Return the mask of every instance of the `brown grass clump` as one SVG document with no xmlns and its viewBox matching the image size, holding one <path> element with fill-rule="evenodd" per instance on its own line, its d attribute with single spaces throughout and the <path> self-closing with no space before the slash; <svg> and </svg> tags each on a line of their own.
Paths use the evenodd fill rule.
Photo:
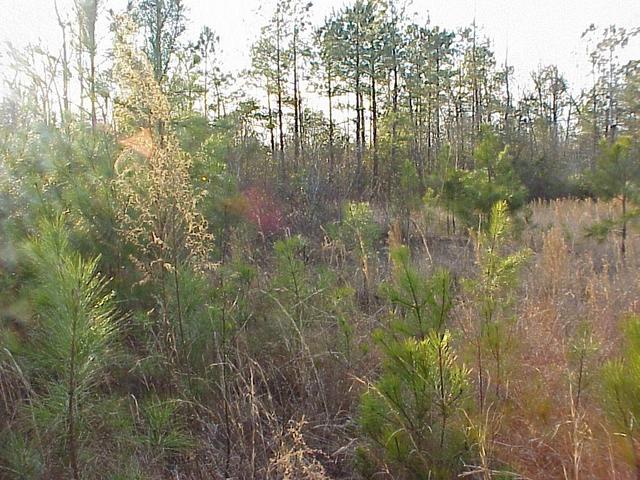
<svg viewBox="0 0 640 480">
<path fill-rule="evenodd" d="M 315 457 L 323 454 L 320 450 L 314 449 L 308 447 L 303 435 L 302 430 L 305 424 L 304 417 L 298 421 L 292 421 L 286 432 L 279 441 L 280 446 L 271 459 L 270 464 L 270 478 L 286 480 L 323 480 L 328 479 L 324 468 Z"/>
</svg>

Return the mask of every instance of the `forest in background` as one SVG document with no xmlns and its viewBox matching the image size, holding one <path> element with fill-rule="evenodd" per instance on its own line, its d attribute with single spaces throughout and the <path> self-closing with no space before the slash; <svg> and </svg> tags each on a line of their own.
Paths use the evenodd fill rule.
<svg viewBox="0 0 640 480">
<path fill-rule="evenodd" d="M 3 46 L 4 91 L 0 104 L 0 478 L 15 479 L 373 479 L 640 478 L 640 242 L 636 230 L 640 209 L 640 59 L 622 62 L 640 29 L 587 26 L 583 35 L 592 69 L 590 88 L 575 92 L 554 64 L 536 69 L 521 94 L 515 94 L 513 67 L 496 57 L 489 39 L 474 25 L 458 30 L 416 22 L 401 1 L 355 0 L 314 25 L 309 1 L 279 0 L 250 50 L 251 68 L 234 76 L 219 66 L 219 36 L 206 26 L 196 38 L 187 38 L 188 8 L 183 0 L 131 0 L 125 12 L 112 12 L 101 0 L 76 0 L 71 11 L 56 10 L 62 45 Z M 111 25 L 108 40 L 96 34 L 101 20 Z"/>
</svg>

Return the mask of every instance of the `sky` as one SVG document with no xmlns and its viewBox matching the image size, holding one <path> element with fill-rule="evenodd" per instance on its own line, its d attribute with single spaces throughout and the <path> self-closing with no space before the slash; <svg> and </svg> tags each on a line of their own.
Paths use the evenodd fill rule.
<svg viewBox="0 0 640 480">
<path fill-rule="evenodd" d="M 409 11 L 416 12 L 416 20 L 423 21 L 429 18 L 432 25 L 453 29 L 470 25 L 474 20 L 482 33 L 491 39 L 498 62 L 502 63 L 506 57 L 515 70 L 515 83 L 522 88 L 529 80 L 531 71 L 545 65 L 556 64 L 575 92 L 590 85 L 589 66 L 585 41 L 580 38 L 583 31 L 592 23 L 599 27 L 615 24 L 630 29 L 640 26 L 640 0 L 410 0 Z M 272 10 L 274 0 L 183 0 L 188 9 L 190 24 L 187 35 L 194 39 L 203 25 L 208 25 L 220 36 L 223 66 L 234 73 L 250 66 L 249 50 Z M 55 50 L 60 43 L 61 35 L 56 20 L 53 0 L 0 0 L 0 44 L 9 41 L 19 46 L 41 42 Z M 312 11 L 314 24 L 318 24 L 335 9 L 341 9 L 346 0 L 315 0 Z M 126 0 L 102 0 L 103 10 L 121 11 L 126 5 Z M 628 46 L 623 60 L 640 57 L 640 37 Z M 57 0 L 60 12 L 70 12 L 74 0 Z M 105 23 L 101 26 L 102 48 L 108 48 L 110 43 Z"/>
</svg>

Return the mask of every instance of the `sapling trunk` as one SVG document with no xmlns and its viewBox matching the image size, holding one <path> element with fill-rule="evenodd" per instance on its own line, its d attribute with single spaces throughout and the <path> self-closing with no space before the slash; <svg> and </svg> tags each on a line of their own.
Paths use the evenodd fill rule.
<svg viewBox="0 0 640 480">
<path fill-rule="evenodd" d="M 638 452 L 640 449 L 640 441 L 632 437 L 632 448 L 635 468 L 636 480 L 640 480 L 640 454 L 639 456 Z"/>
<path fill-rule="evenodd" d="M 623 221 L 622 225 L 621 244 L 621 257 L 623 264 L 625 261 L 626 248 L 627 226 L 627 220 L 626 216 L 627 206 L 627 195 L 623 193 L 622 198 L 622 213 Z"/>
<path fill-rule="evenodd" d="M 79 474 L 77 458 L 76 433 L 75 420 L 75 410 L 76 380 L 75 376 L 76 368 L 76 353 L 77 331 L 77 314 L 73 316 L 71 333 L 72 337 L 71 342 L 71 348 L 69 361 L 68 394 L 68 408 L 67 415 L 69 455 L 69 462 L 72 474 L 74 480 L 79 480 Z"/>
<path fill-rule="evenodd" d="M 443 355 L 442 349 L 443 347 L 442 343 L 443 339 L 442 335 L 438 333 L 438 338 L 439 342 L 438 347 L 438 359 L 439 379 L 441 411 L 442 425 L 440 437 L 440 451 L 444 448 L 445 433 L 447 420 L 447 411 L 445 393 Z"/>
</svg>

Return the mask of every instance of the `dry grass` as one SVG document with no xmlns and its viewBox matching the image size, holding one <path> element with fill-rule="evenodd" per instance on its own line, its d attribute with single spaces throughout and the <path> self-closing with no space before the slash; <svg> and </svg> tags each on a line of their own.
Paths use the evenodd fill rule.
<svg viewBox="0 0 640 480">
<path fill-rule="evenodd" d="M 625 444 L 618 439 L 602 414 L 598 400 L 599 368 L 605 360 L 615 353 L 619 344 L 618 322 L 627 314 L 640 312 L 637 251 L 640 246 L 640 239 L 634 234 L 629 240 L 626 264 L 619 256 L 619 238 L 611 237 L 601 244 L 585 236 L 585 228 L 611 215 L 616 205 L 573 200 L 562 200 L 548 203 L 539 202 L 532 205 L 531 219 L 523 234 L 523 240 L 536 253 L 523 275 L 518 307 L 517 324 L 519 344 L 513 358 L 510 398 L 506 406 L 497 443 L 497 456 L 522 476 L 533 479 L 564 478 L 578 479 L 631 478 L 632 474 L 625 460 Z"/>
<path fill-rule="evenodd" d="M 627 254 L 624 260 L 620 254 L 620 238 L 614 233 L 601 242 L 587 236 L 587 229 L 597 222 L 620 214 L 620 204 L 565 199 L 549 202 L 538 201 L 529 205 L 525 220 L 512 246 L 513 250 L 528 247 L 534 253 L 521 275 L 517 295 L 514 332 L 511 339 L 504 398 L 494 399 L 482 416 L 469 415 L 470 430 L 485 458 L 478 458 L 472 477 L 492 478 L 497 470 L 512 472 L 518 477 L 532 479 L 619 479 L 636 478 L 629 462 L 631 455 L 627 442 L 616 431 L 602 411 L 600 400 L 600 368 L 606 360 L 617 354 L 620 344 L 619 324 L 629 313 L 640 313 L 640 283 L 639 270 L 640 236 L 632 229 L 627 242 Z M 428 216 L 414 215 L 409 241 L 414 251 L 414 260 L 425 274 L 439 266 L 451 270 L 456 279 L 473 278 L 476 274 L 473 241 L 447 233 L 442 213 L 432 209 Z M 477 320 L 477 307 L 463 295 L 457 300 L 456 327 L 459 335 L 458 348 L 469 367 L 474 365 L 473 342 Z"/>
<path fill-rule="evenodd" d="M 513 249 L 530 248 L 534 254 L 520 276 L 516 306 L 516 321 L 508 364 L 508 377 L 504 398 L 494 399 L 482 418 L 469 417 L 471 432 L 478 431 L 485 440 L 481 449 L 494 460 L 493 468 L 530 479 L 572 479 L 635 478 L 635 473 L 629 464 L 630 453 L 628 444 L 615 430 L 602 411 L 600 400 L 600 368 L 606 360 L 617 354 L 620 344 L 619 322 L 632 313 L 640 314 L 640 285 L 639 268 L 640 236 L 632 229 L 627 242 L 627 254 L 624 261 L 620 254 L 620 238 L 614 233 L 601 242 L 587 236 L 587 229 L 597 222 L 620 214 L 620 204 L 565 199 L 548 202 L 534 202 L 529 207 L 527 218 L 513 243 Z M 473 245 L 445 235 L 441 224 L 422 221 L 414 234 L 418 239 L 427 231 L 428 253 L 418 240 L 414 246 L 424 253 L 414 256 L 428 271 L 435 265 L 448 267 L 458 279 L 475 277 Z M 473 303 L 463 298 L 456 310 L 459 348 L 467 365 L 474 366 L 473 346 L 478 311 Z M 487 464 L 479 457 L 475 475 L 487 474 Z"/>
<path fill-rule="evenodd" d="M 640 282 L 638 277 L 640 237 L 633 231 L 628 239 L 626 263 L 620 259 L 618 238 L 612 237 L 601 243 L 585 236 L 586 227 L 612 214 L 618 206 L 587 201 L 563 200 L 530 205 L 531 214 L 513 248 L 529 247 L 533 252 L 517 290 L 516 317 L 502 398 L 494 399 L 482 417 L 469 408 L 469 430 L 481 452 L 469 478 L 496 478 L 495 471 L 515 472 L 516 478 L 541 479 L 620 479 L 635 478 L 628 462 L 629 447 L 615 431 L 601 410 L 598 375 L 603 362 L 617 353 L 620 343 L 618 323 L 627 313 L 640 313 Z M 371 345 L 371 331 L 386 320 L 383 304 L 354 310 L 348 319 L 353 327 L 352 356 L 340 351 L 336 322 L 317 322 L 298 333 L 298 343 L 286 343 L 276 321 L 288 322 L 284 309 L 267 310 L 267 303 L 254 299 L 252 306 L 272 321 L 267 325 L 258 314 L 251 325 L 236 338 L 226 357 L 226 381 L 215 382 L 221 392 L 212 392 L 212 398 L 190 408 L 188 415 L 197 445 L 183 460 L 183 478 L 296 479 L 358 478 L 354 472 L 354 452 L 358 443 L 357 408 L 363 385 L 376 378 L 380 361 Z M 473 241 L 443 234 L 442 228 L 416 217 L 409 238 L 419 270 L 427 273 L 436 266 L 451 268 L 456 278 L 473 277 L 476 268 Z M 10 416 L 17 395 L 26 387 L 14 365 L 0 355 L 0 415 Z M 473 304 L 459 297 L 456 313 L 458 349 L 471 367 L 473 358 L 466 354 L 474 331 L 466 327 L 478 320 Z M 318 262 L 332 266 L 349 283 L 348 256 L 343 246 L 325 243 L 316 252 Z M 379 251 L 376 260 L 376 280 L 388 275 L 384 255 Z M 400 227 L 390 222 L 390 245 L 402 242 Z M 168 478 L 163 470 L 149 478 Z"/>
</svg>

